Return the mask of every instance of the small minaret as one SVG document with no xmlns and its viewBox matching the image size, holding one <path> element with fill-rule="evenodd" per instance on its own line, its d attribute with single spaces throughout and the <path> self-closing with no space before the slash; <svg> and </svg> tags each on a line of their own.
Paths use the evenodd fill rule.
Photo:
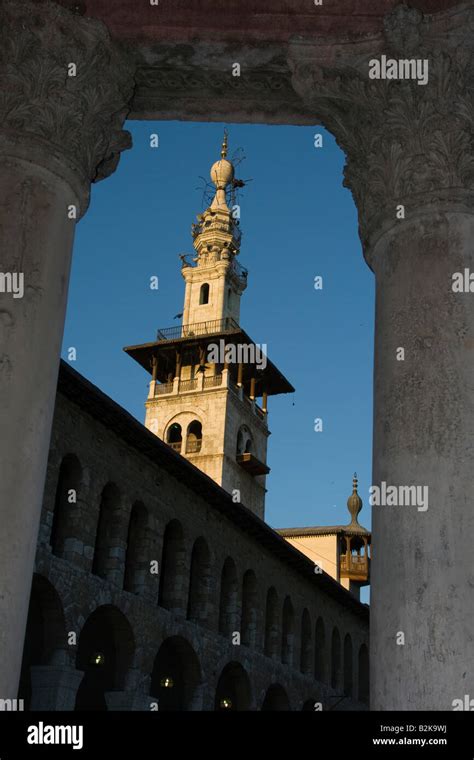
<svg viewBox="0 0 474 760">
<path fill-rule="evenodd" d="M 220 159 L 211 166 L 210 175 L 216 189 L 212 202 L 192 226 L 193 243 L 196 254 L 190 264 L 183 255 L 182 275 L 185 281 L 185 290 L 182 326 L 158 329 L 156 341 L 123 349 L 152 375 L 146 405 L 145 426 L 232 494 L 235 502 L 239 502 L 263 518 L 267 476 L 268 396 L 294 391 L 292 386 L 240 326 L 240 300 L 247 284 L 247 271 L 237 263 L 241 239 L 240 225 L 226 202 L 234 183 L 234 166 L 227 158 L 227 137 L 225 133 Z"/>
<path fill-rule="evenodd" d="M 369 548 L 371 541 L 371 533 L 358 523 L 358 517 L 363 505 L 362 500 L 358 493 L 358 484 L 357 473 L 353 474 L 353 490 L 347 501 L 347 505 L 351 518 L 350 524 L 346 526 L 341 535 L 340 554 L 340 575 L 341 581 L 358 599 L 360 595 L 360 588 L 370 583 L 370 563 Z"/>
<path fill-rule="evenodd" d="M 353 478 L 352 486 L 353 490 L 347 501 L 347 505 L 352 521 L 347 525 L 301 527 L 279 529 L 278 533 L 297 549 L 308 557 L 321 569 L 329 574 L 356 597 L 360 599 L 360 587 L 370 584 L 370 557 L 369 548 L 371 544 L 371 533 L 358 522 L 358 516 L 362 508 L 363 504 L 358 492 L 358 482 L 356 472 Z"/>
</svg>

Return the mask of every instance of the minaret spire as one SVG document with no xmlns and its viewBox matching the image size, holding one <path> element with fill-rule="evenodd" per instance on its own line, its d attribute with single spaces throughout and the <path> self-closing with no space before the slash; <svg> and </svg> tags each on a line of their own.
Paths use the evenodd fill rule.
<svg viewBox="0 0 474 760">
<path fill-rule="evenodd" d="M 230 213 L 227 204 L 225 191 L 227 187 L 234 179 L 234 165 L 227 159 L 228 145 L 228 138 L 227 131 L 224 129 L 224 137 L 221 150 L 221 159 L 215 162 L 212 166 L 210 172 L 210 177 L 216 188 L 216 194 L 209 208 L 223 210 Z"/>
<path fill-rule="evenodd" d="M 224 135 L 221 152 L 221 158 L 224 159 L 227 157 L 228 141 L 228 136 L 227 129 L 224 128 Z"/>
<path fill-rule="evenodd" d="M 351 525 L 359 526 L 358 519 L 358 515 L 361 510 L 363 505 L 362 500 L 358 494 L 358 482 L 357 473 L 354 473 L 353 480 L 353 490 L 351 495 L 347 501 L 347 506 L 352 519 L 351 520 Z"/>
</svg>

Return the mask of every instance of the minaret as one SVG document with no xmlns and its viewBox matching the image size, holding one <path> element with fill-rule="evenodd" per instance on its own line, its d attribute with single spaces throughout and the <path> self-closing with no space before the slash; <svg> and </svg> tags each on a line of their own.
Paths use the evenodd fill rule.
<svg viewBox="0 0 474 760">
<path fill-rule="evenodd" d="M 352 520 L 348 525 L 302 527 L 298 528 L 280 528 L 277 532 L 296 548 L 312 560 L 315 564 L 334 578 L 356 597 L 360 599 L 360 589 L 370 583 L 370 558 L 371 533 L 358 522 L 358 517 L 363 505 L 362 500 L 358 493 L 358 474 L 354 473 L 352 484 L 352 492 L 347 501 L 347 507 Z"/>
<path fill-rule="evenodd" d="M 225 134 L 220 159 L 212 165 L 210 172 L 216 191 L 211 204 L 192 226 L 193 243 L 196 254 L 190 264 L 183 255 L 182 275 L 185 281 L 185 290 L 182 326 L 159 329 L 156 341 L 123 349 L 151 374 L 150 390 L 146 403 L 145 426 L 232 494 L 234 499 L 264 518 L 265 480 L 270 468 L 266 464 L 268 430 L 268 396 L 293 391 L 293 387 L 270 361 L 260 346 L 254 343 L 239 325 L 241 296 L 247 285 L 247 271 L 238 264 L 241 236 L 239 224 L 227 202 L 228 191 L 235 184 L 233 164 L 227 159 L 227 134 Z"/>
</svg>

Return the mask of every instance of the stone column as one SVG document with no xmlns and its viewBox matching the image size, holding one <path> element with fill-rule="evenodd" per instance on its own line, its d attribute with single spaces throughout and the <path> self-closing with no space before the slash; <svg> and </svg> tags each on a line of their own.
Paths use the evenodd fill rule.
<svg viewBox="0 0 474 760">
<path fill-rule="evenodd" d="M 31 667 L 32 696 L 30 710 L 35 711 L 74 711 L 78 688 L 85 673 L 74 668 L 62 665 L 52 665 L 50 666 L 35 666 Z"/>
<path fill-rule="evenodd" d="M 474 533 L 473 485 L 474 459 L 474 292 L 453 293 L 453 275 L 466 269 L 474 273 L 474 10 L 465 8 L 456 13 L 424 18 L 421 13 L 402 5 L 386 18 L 384 37 L 361 44 L 349 63 L 350 45 L 342 53 L 337 65 L 321 62 L 321 50 L 301 42 L 293 47 L 294 86 L 314 107 L 315 114 L 331 130 L 346 153 L 345 183 L 352 191 L 359 213 L 360 234 L 366 259 L 376 277 L 373 486 L 396 486 L 396 502 L 373 505 L 373 541 L 371 611 L 371 708 L 377 710 L 452 710 L 454 700 L 474 693 L 474 638 L 472 634 L 474 615 L 472 540 Z M 384 55 L 391 59 L 428 61 L 428 83 L 405 79 L 369 79 L 369 61 Z M 403 487 L 415 486 L 408 497 Z"/>
<path fill-rule="evenodd" d="M 130 146 L 130 136 L 121 130 L 134 83 L 129 63 L 113 47 L 106 28 L 99 22 L 76 15 L 54 3 L 4 0 L 0 12 L 0 239 L 2 283 L 0 290 L 0 441 L 2 526 L 0 544 L 0 698 L 16 697 L 53 411 L 75 224 L 88 208 L 90 182 L 107 177 L 115 168 L 122 150 Z"/>
</svg>

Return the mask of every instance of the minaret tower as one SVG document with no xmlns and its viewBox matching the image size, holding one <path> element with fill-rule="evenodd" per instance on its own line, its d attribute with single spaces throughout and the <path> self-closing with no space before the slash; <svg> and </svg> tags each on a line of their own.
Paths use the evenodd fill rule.
<svg viewBox="0 0 474 760">
<path fill-rule="evenodd" d="M 197 219 L 197 223 L 192 225 L 193 243 L 196 253 L 191 265 L 183 255 L 182 275 L 185 281 L 185 291 L 182 325 L 158 330 L 156 341 L 123 349 L 151 374 L 150 390 L 146 403 L 145 426 L 218 483 L 239 502 L 264 518 L 265 478 L 269 471 L 266 461 L 268 430 L 268 395 L 293 392 L 293 387 L 239 325 L 241 296 L 247 285 L 247 271 L 238 264 L 241 236 L 239 224 L 228 205 L 228 195 L 235 182 L 233 165 L 227 158 L 227 137 L 225 133 L 220 159 L 211 166 L 210 176 L 217 190 L 211 204 Z"/>
</svg>

